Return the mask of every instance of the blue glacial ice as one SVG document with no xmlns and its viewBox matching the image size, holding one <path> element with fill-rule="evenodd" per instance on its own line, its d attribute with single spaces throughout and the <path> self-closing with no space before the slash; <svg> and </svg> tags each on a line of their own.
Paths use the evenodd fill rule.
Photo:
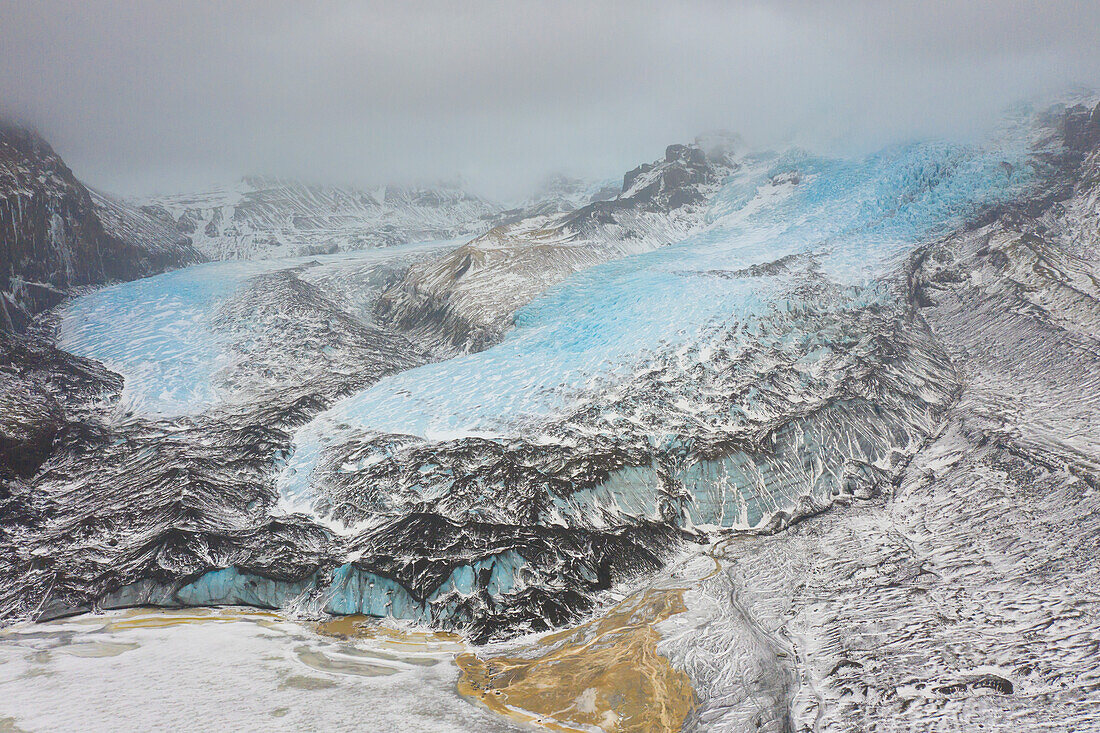
<svg viewBox="0 0 1100 733">
<path fill-rule="evenodd" d="M 199 413 L 223 400 L 214 383 L 214 375 L 232 363 L 230 345 L 211 328 L 211 319 L 221 305 L 233 296 L 250 277 L 310 262 L 334 267 L 384 261 L 460 243 L 458 241 L 428 242 L 330 255 L 262 261 L 233 261 L 206 263 L 131 282 L 106 287 L 74 299 L 64 309 L 60 323 L 59 346 L 73 353 L 96 359 L 125 377 L 123 406 L 133 413 L 168 418 Z"/>
<path fill-rule="evenodd" d="M 361 614 L 378 617 L 392 617 L 411 621 L 429 623 L 434 615 L 455 616 L 463 600 L 478 591 L 477 577 L 488 570 L 485 592 L 495 600 L 518 589 L 517 575 L 527 561 L 513 549 L 456 566 L 447 578 L 423 601 L 417 601 L 402 585 L 391 579 L 358 568 L 349 562 L 337 568 L 325 593 L 327 600 L 325 610 L 336 615 Z"/>
<path fill-rule="evenodd" d="M 351 432 L 402 433 L 436 441 L 469 436 L 504 437 L 565 410 L 575 396 L 597 383 L 608 384 L 628 374 L 642 354 L 699 345 L 715 324 L 740 321 L 746 338 L 752 338 L 751 322 L 786 306 L 787 282 L 773 276 L 748 278 L 688 277 L 684 274 L 727 271 L 770 263 L 789 255 L 812 253 L 821 273 L 845 289 L 853 304 L 888 297 L 878 280 L 897 267 L 915 244 L 957 227 L 984 207 L 1017 198 L 1037 180 L 1024 162 L 1029 152 L 1026 133 L 1003 136 L 996 147 L 928 142 L 895 147 L 855 160 L 822 158 L 800 151 L 749 156 L 710 201 L 706 227 L 678 243 L 588 269 L 544 293 L 515 314 L 515 328 L 493 349 L 396 374 L 338 403 L 297 432 L 293 453 L 279 481 L 287 506 L 304 509 L 311 502 L 310 476 L 326 446 Z M 759 516 L 765 509 L 747 506 L 745 513 Z"/>
</svg>

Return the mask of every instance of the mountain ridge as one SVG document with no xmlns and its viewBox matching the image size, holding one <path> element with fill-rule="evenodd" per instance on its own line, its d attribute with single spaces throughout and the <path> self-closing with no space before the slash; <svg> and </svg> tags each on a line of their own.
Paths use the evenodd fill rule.
<svg viewBox="0 0 1100 733">
<path fill-rule="evenodd" d="M 417 330 L 422 338 L 448 350 L 479 351 L 501 340 L 516 310 L 542 291 L 578 271 L 606 261 L 653 249 L 683 236 L 703 223 L 706 198 L 738 165 L 739 138 L 710 136 L 688 145 L 668 145 L 664 157 L 627 171 L 617 194 L 609 199 L 601 196 L 574 210 L 555 210 L 533 207 L 509 218 L 446 257 L 412 267 L 403 279 L 384 291 L 376 306 L 376 315 L 399 328 Z M 503 278 L 508 288 L 498 287 Z"/>
<path fill-rule="evenodd" d="M 137 278 L 201 261 L 203 257 L 192 247 L 191 240 L 141 212 L 84 186 L 45 139 L 31 129 L 0 119 L 0 330 L 23 331 L 34 315 L 58 304 L 72 288 Z"/>
<path fill-rule="evenodd" d="M 371 188 L 309 184 L 287 178 L 247 176 L 236 182 L 200 192 L 163 195 L 133 199 L 134 205 L 163 212 L 181 233 L 193 238 L 197 247 L 210 259 L 266 259 L 287 256 L 325 254 L 420 241 L 451 239 L 475 235 L 488 228 L 502 207 L 470 193 L 457 186 L 383 186 Z"/>
</svg>

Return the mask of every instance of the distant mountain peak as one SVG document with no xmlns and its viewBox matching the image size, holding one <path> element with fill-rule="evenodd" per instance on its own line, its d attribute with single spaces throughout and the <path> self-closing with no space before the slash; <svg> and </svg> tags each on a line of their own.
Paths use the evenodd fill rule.
<svg viewBox="0 0 1100 733">
<path fill-rule="evenodd" d="M 499 206 L 452 185 L 424 186 L 389 185 L 370 188 L 313 184 L 286 178 L 266 176 L 247 176 L 234 185 L 212 188 L 198 193 L 155 196 L 136 203 L 161 208 L 175 220 L 178 230 L 194 238 L 196 246 L 212 259 L 258 259 L 356 250 L 411 242 L 474 236 L 488 228 L 488 221 L 501 211 Z"/>
</svg>

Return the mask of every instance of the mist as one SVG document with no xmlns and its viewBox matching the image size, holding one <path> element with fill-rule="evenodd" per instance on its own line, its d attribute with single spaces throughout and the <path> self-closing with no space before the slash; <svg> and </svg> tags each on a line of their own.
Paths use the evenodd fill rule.
<svg viewBox="0 0 1100 733">
<path fill-rule="evenodd" d="M 0 3 L 0 112 L 38 128 L 84 181 L 119 194 L 163 193 L 194 189 L 253 173 L 291 176 L 313 181 L 369 185 L 462 179 L 473 190 L 503 201 L 523 198 L 545 175 L 556 172 L 595 178 L 613 177 L 662 153 L 664 146 L 716 128 L 739 132 L 751 145 L 801 144 L 824 149 L 864 150 L 911 137 L 975 135 L 996 121 L 1007 104 L 1079 88 L 1100 87 L 1100 2 L 950 2 L 663 2 L 659 3 L 409 2 L 172 2 L 5 0 Z"/>
</svg>

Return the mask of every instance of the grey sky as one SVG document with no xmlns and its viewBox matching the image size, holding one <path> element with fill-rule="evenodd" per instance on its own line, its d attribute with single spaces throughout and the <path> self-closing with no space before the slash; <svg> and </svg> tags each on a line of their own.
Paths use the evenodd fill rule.
<svg viewBox="0 0 1100 733">
<path fill-rule="evenodd" d="M 115 0 L 0 0 L 0 110 L 36 124 L 86 182 L 123 193 L 187 189 L 253 172 L 361 184 L 464 177 L 476 188 L 502 199 L 524 194 L 540 176 L 557 169 L 588 176 L 613 175 L 660 154 L 665 145 L 707 129 L 728 128 L 763 146 L 791 139 L 814 145 L 868 148 L 911 135 L 966 135 L 983 128 L 1011 101 L 1076 85 L 1100 87 L 1100 1 L 1024 1 L 654 2 L 286 2 L 282 0 L 142 2 Z"/>
</svg>

